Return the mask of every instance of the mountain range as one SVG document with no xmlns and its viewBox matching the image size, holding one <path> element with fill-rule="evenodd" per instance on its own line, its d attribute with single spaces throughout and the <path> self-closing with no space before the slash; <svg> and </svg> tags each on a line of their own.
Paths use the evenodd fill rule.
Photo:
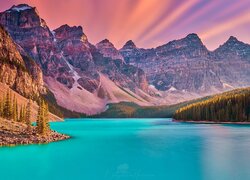
<svg viewBox="0 0 250 180">
<path fill-rule="evenodd" d="M 109 103 L 132 102 L 142 106 L 168 105 L 240 87 L 250 86 L 250 45 L 244 43 L 231 36 L 225 43 L 213 51 L 209 51 L 196 34 L 192 33 L 181 39 L 172 41 L 156 48 L 148 49 L 138 48 L 131 39 L 119 50 L 107 38 L 95 45 L 90 43 L 81 26 L 75 26 L 63 25 L 52 31 L 40 16 L 36 8 L 25 4 L 20 4 L 0 13 L 0 81 L 24 96 L 36 96 L 52 92 L 56 99 L 57 104 L 69 110 L 87 114 L 95 114 L 105 111 Z"/>
</svg>

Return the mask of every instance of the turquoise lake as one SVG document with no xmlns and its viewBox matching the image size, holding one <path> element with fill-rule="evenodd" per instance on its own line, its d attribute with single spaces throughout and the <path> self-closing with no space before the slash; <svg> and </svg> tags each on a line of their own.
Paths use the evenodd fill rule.
<svg viewBox="0 0 250 180">
<path fill-rule="evenodd" d="M 43 145 L 30 145 L 4 148 L 0 148 L 0 180 L 6 180 L 83 180 L 183 180 L 250 180 L 250 126 L 246 125 L 220 125 L 177 123 L 171 121 L 171 119 L 111 119 L 113 120 L 102 119 L 98 120 L 92 119 L 65 120 L 65 122 L 51 123 L 53 129 L 72 136 L 73 137 L 69 140 Z"/>
</svg>

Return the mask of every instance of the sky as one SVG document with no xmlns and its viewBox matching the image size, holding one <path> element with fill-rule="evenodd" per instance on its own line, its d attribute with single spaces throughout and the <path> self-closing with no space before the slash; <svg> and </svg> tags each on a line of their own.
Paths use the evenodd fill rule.
<svg viewBox="0 0 250 180">
<path fill-rule="evenodd" d="M 51 30 L 55 29 L 64 24 L 82 26 L 84 31 L 91 43 L 95 44 L 104 39 L 109 39 L 117 48 L 121 48 L 128 40 L 133 40 L 138 47 L 147 48 L 152 48 L 166 43 L 172 40 L 182 38 L 191 33 L 197 33 L 209 50 L 213 50 L 226 41 L 230 36 L 234 36 L 242 41 L 250 44 L 250 0 L 0 0 L 0 11 L 4 11 L 14 5 L 25 3 L 36 7 L 41 17 L 44 19 Z"/>
</svg>

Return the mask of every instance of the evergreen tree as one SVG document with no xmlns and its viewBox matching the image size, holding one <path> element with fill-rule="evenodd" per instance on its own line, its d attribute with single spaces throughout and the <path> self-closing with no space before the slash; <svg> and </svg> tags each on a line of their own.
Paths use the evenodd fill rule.
<svg viewBox="0 0 250 180">
<path fill-rule="evenodd" d="M 42 113 L 41 100 L 39 100 L 38 105 L 39 105 L 37 115 L 37 119 L 36 123 L 37 127 L 37 131 L 39 134 L 42 130 L 41 131 L 42 124 L 41 126 L 42 117 Z"/>
<path fill-rule="evenodd" d="M 20 109 L 19 118 L 18 122 L 20 122 L 24 123 L 25 116 L 24 115 L 24 106 L 22 105 Z"/>
<path fill-rule="evenodd" d="M 22 117 L 23 115 L 22 123 L 25 123 L 26 125 L 26 105 L 24 105 L 23 108 L 23 114 Z"/>
<path fill-rule="evenodd" d="M 13 107 L 12 110 L 12 118 L 14 121 L 18 121 L 18 109 L 17 100 L 15 96 L 14 94 L 14 96 L 12 106 Z"/>
<path fill-rule="evenodd" d="M 37 129 L 38 133 L 44 135 L 48 132 L 49 132 L 50 128 L 49 123 L 49 115 L 48 104 L 47 104 L 42 100 L 40 100 L 39 105 L 38 113 L 37 118 Z"/>
<path fill-rule="evenodd" d="M 3 97 L 0 101 L 0 117 L 3 117 L 4 115 L 4 102 Z"/>
<path fill-rule="evenodd" d="M 50 130 L 49 119 L 49 110 L 48 105 L 49 104 L 45 103 L 45 107 L 44 118 L 44 127 L 46 132 L 48 132 Z"/>
<path fill-rule="evenodd" d="M 18 121 L 18 108 L 19 110 L 18 106 L 17 101 L 16 99 L 15 106 L 16 116 L 16 120 L 14 121 Z"/>
<path fill-rule="evenodd" d="M 12 112 L 11 99 L 11 95 L 10 90 L 8 90 L 6 96 L 4 106 L 4 117 L 9 120 L 12 118 Z"/>
<path fill-rule="evenodd" d="M 29 99 L 26 109 L 26 111 L 25 118 L 26 116 L 25 120 L 28 127 L 29 129 L 31 126 L 31 100 Z"/>
</svg>

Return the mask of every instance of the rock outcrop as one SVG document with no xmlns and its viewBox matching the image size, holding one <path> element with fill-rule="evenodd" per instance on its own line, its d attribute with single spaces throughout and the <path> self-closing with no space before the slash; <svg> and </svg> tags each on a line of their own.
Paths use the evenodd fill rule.
<svg viewBox="0 0 250 180">
<path fill-rule="evenodd" d="M 71 138 L 67 135 L 61 134 L 51 130 L 45 135 L 38 135 L 36 127 L 32 127 L 28 129 L 27 125 L 19 122 L 16 122 L 0 118 L 0 125 L 1 123 L 0 130 L 0 147 L 5 146 L 25 145 L 28 144 L 46 144 L 52 142 L 64 140 Z"/>
<path fill-rule="evenodd" d="M 124 60 L 123 57 L 120 53 L 108 39 L 105 39 L 100 42 L 96 44 L 96 46 L 100 53 L 105 57 L 112 58 L 110 59 L 116 60 L 120 60 L 123 64 Z"/>
<path fill-rule="evenodd" d="M 43 83 L 42 72 L 38 66 L 30 58 L 26 56 L 22 56 L 18 50 L 17 45 L 13 41 L 5 29 L 0 25 L 0 82 L 9 85 L 13 89 L 22 95 L 29 97 L 37 97 L 41 93 L 45 92 L 44 84 Z"/>
<path fill-rule="evenodd" d="M 221 80 L 224 84 L 224 86 L 228 86 L 232 88 L 241 87 L 245 87 L 250 85 L 250 45 L 242 42 L 231 36 L 227 41 L 213 52 L 212 53 L 211 59 L 214 60 L 214 63 L 217 68 L 217 73 Z"/>
</svg>

